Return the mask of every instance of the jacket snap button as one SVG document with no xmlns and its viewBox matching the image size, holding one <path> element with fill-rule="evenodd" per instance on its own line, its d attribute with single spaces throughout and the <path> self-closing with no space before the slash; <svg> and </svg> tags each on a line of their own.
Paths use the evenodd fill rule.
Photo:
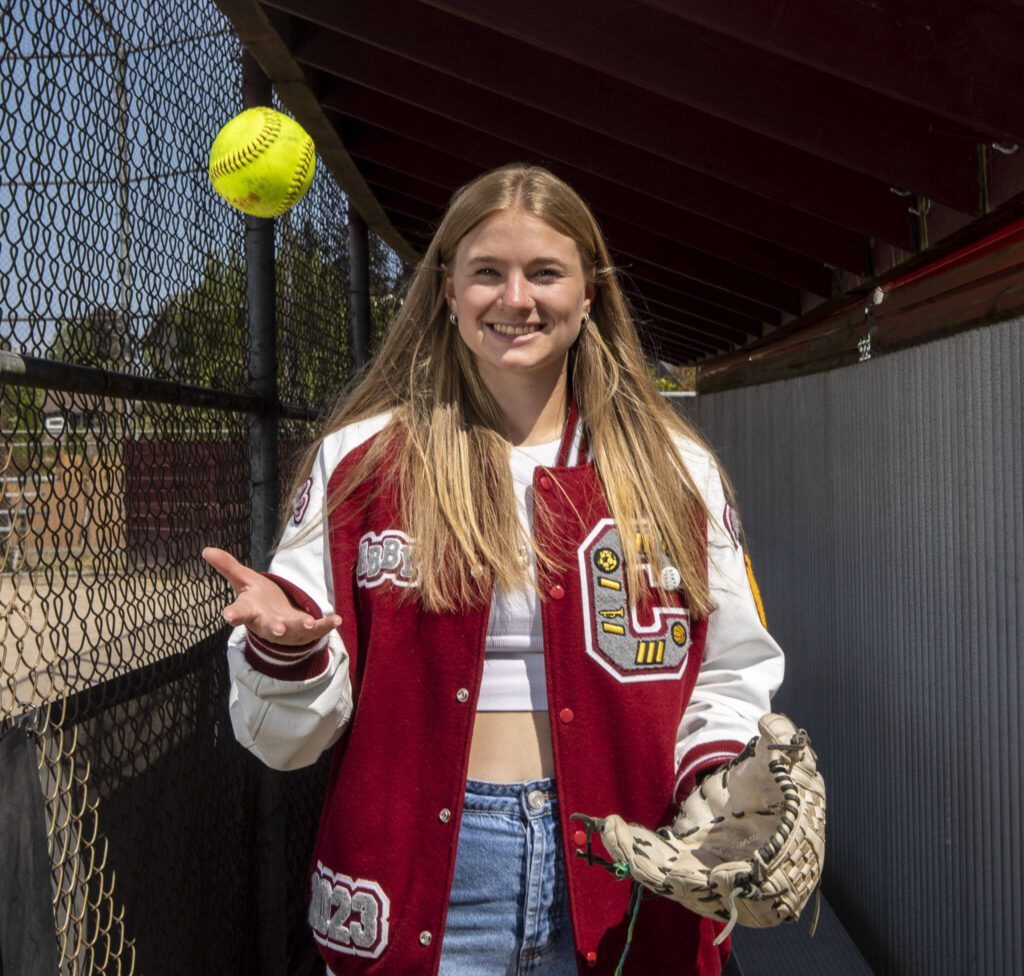
<svg viewBox="0 0 1024 976">
<path fill-rule="evenodd" d="M 469 691 L 465 688 L 460 688 L 456 693 L 457 702 L 464 703 L 469 699 Z"/>
<path fill-rule="evenodd" d="M 566 724 L 571 723 L 574 718 L 574 713 L 571 708 L 565 707 L 559 713 L 559 717 L 562 722 Z"/>
<path fill-rule="evenodd" d="M 420 933 L 419 938 L 421 945 L 425 946 L 429 946 L 432 941 L 432 936 L 431 932 L 425 930 Z"/>
<path fill-rule="evenodd" d="M 586 832 L 583 830 L 576 830 L 573 835 L 573 841 L 577 846 L 582 847 L 586 845 Z"/>
<path fill-rule="evenodd" d="M 559 584 L 554 584 L 549 591 L 549 595 L 554 599 L 562 599 L 565 595 L 565 589 Z"/>
<path fill-rule="evenodd" d="M 597 960 L 597 953 L 592 950 L 587 952 L 585 958 L 588 966 L 592 967 L 596 966 Z"/>
<path fill-rule="evenodd" d="M 553 483 L 551 478 L 546 475 L 542 475 L 539 480 L 539 485 L 542 490 L 549 491 L 553 487 Z"/>
<path fill-rule="evenodd" d="M 448 823 L 451 818 L 451 811 L 447 808 L 442 808 L 439 813 L 439 820 L 443 823 Z"/>
</svg>

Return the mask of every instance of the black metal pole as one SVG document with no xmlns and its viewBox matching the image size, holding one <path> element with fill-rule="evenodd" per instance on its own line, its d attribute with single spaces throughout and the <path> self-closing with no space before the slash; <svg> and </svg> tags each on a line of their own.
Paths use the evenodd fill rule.
<svg viewBox="0 0 1024 976">
<path fill-rule="evenodd" d="M 24 355 L 0 349 L 0 382 L 7 385 L 90 394 L 127 400 L 213 408 L 222 413 L 276 414 L 283 418 L 314 422 L 322 415 L 319 410 L 300 404 L 279 402 L 273 393 L 265 397 L 219 389 L 192 385 Z"/>
<path fill-rule="evenodd" d="M 371 319 L 370 306 L 368 239 L 367 224 L 349 201 L 348 214 L 348 235 L 350 290 L 350 324 L 354 365 L 358 370 L 369 361 L 370 329 Z"/>
<path fill-rule="evenodd" d="M 284 786 L 281 773 L 261 766 L 259 808 L 259 861 L 260 971 L 263 976 L 287 976 L 287 923 Z M 250 394 L 275 401 L 277 396 L 277 363 L 276 346 L 274 220 L 245 216 L 245 247 L 249 351 Z M 264 571 L 269 563 L 278 515 L 278 421 L 275 415 L 254 416 L 250 430 L 252 516 L 250 565 Z M 272 104 L 272 85 L 248 51 L 243 52 L 243 102 L 246 108 Z"/>
</svg>

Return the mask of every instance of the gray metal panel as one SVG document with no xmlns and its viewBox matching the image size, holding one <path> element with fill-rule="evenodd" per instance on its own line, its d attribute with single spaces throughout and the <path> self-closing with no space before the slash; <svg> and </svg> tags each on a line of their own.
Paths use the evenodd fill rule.
<svg viewBox="0 0 1024 976">
<path fill-rule="evenodd" d="M 788 653 L 787 678 L 775 704 L 811 731 L 830 793 L 830 828 L 825 890 L 837 915 L 878 974 L 1001 976 L 1024 973 L 1024 858 L 1022 778 L 1024 673 L 1020 660 L 1024 598 L 1024 421 L 1022 325 L 1019 319 L 825 374 L 698 398 L 683 406 L 717 450 L 735 485 L 771 629 Z"/>
<path fill-rule="evenodd" d="M 823 896 L 814 937 L 809 936 L 809 919 L 813 914 L 813 900 L 797 924 L 762 930 L 737 926 L 732 933 L 732 950 L 731 967 L 727 967 L 723 976 L 838 976 L 872 976 L 872 971 Z"/>
</svg>

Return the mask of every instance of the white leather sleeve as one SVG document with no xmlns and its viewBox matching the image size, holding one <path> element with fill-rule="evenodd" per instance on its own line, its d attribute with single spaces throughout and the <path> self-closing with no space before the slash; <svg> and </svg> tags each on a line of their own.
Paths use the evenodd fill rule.
<svg viewBox="0 0 1024 976">
<path fill-rule="evenodd" d="M 771 709 L 771 699 L 781 683 L 784 671 L 783 651 L 762 625 L 748 575 L 740 533 L 726 527 L 726 498 L 717 466 L 706 452 L 689 445 L 684 457 L 698 485 L 704 485 L 704 498 L 711 516 L 708 525 L 708 564 L 710 595 L 715 606 L 708 620 L 704 658 L 689 705 L 679 726 L 676 747 L 677 787 L 697 773 L 727 761 L 758 731 L 758 720 Z M 699 450 L 701 475 L 694 454 Z"/>
<path fill-rule="evenodd" d="M 239 742 L 270 767 L 284 771 L 313 764 L 323 751 L 340 739 L 351 717 L 353 706 L 348 653 L 337 630 L 307 650 L 249 641 L 245 627 L 238 627 L 230 635 L 227 649 L 230 679 L 229 710 L 234 733 Z M 293 599 L 312 613 L 315 606 L 321 616 L 335 612 L 330 550 L 327 544 L 326 489 L 330 476 L 344 455 L 381 429 L 387 418 L 374 418 L 342 429 L 326 438 L 318 454 L 309 479 L 294 499 L 295 510 L 267 571 L 288 584 Z"/>
</svg>

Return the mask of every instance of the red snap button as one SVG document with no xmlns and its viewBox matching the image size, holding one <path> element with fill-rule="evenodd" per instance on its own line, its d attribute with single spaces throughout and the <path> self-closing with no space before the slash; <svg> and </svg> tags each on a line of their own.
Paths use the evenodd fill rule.
<svg viewBox="0 0 1024 976">
<path fill-rule="evenodd" d="M 566 707 L 559 712 L 559 717 L 562 722 L 567 724 L 573 721 L 574 717 L 573 709 Z"/>
<path fill-rule="evenodd" d="M 542 475 L 539 480 L 539 485 L 543 490 L 548 491 L 553 487 L 553 483 L 551 478 L 546 475 Z"/>
<path fill-rule="evenodd" d="M 562 599 L 565 595 L 565 589 L 559 584 L 554 584 L 549 591 L 549 595 L 554 599 Z"/>
<path fill-rule="evenodd" d="M 588 966 L 592 967 L 596 966 L 597 960 L 597 953 L 592 950 L 587 952 L 585 958 L 587 962 Z"/>
<path fill-rule="evenodd" d="M 582 847 L 586 845 L 586 832 L 583 830 L 576 830 L 573 835 L 573 841 L 577 846 Z"/>
</svg>

